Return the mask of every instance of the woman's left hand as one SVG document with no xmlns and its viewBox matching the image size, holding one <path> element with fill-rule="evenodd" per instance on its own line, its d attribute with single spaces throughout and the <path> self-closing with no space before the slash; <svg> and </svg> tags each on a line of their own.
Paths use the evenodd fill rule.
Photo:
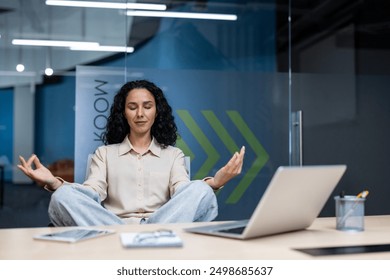
<svg viewBox="0 0 390 280">
<path fill-rule="evenodd" d="M 218 189 L 225 185 L 227 182 L 236 176 L 240 174 L 242 169 L 245 151 L 245 147 L 243 146 L 240 150 L 240 152 L 235 152 L 231 159 L 229 160 L 227 164 L 217 171 L 214 177 L 206 181 L 213 189 Z"/>
</svg>

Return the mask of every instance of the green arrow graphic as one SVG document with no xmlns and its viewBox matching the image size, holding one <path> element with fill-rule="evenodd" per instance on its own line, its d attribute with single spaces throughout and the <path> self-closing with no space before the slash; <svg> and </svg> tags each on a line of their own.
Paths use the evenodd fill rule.
<svg viewBox="0 0 390 280">
<path fill-rule="evenodd" d="M 250 168 L 237 186 L 227 199 L 226 202 L 227 203 L 233 204 L 239 201 L 239 200 L 261 169 L 262 169 L 269 158 L 268 154 L 244 121 L 238 112 L 234 111 L 228 111 L 227 113 L 232 121 L 246 140 L 251 148 L 253 149 L 257 157 Z"/>
<path fill-rule="evenodd" d="M 238 112 L 234 111 L 228 111 L 228 114 L 246 140 L 257 156 L 251 167 L 227 200 L 227 203 L 236 203 L 240 198 L 267 161 L 269 156 L 248 127 L 241 117 Z M 225 128 L 219 120 L 212 111 L 201 111 L 210 124 L 215 131 L 218 136 L 224 144 L 229 150 L 232 154 L 240 149 L 239 148 L 233 139 Z"/>
<path fill-rule="evenodd" d="M 219 158 L 219 154 L 203 132 L 191 116 L 188 111 L 184 110 L 177 110 L 176 112 L 193 135 L 197 141 L 198 141 L 208 157 L 193 178 L 203 178 L 209 175 L 213 167 L 217 162 Z"/>
<path fill-rule="evenodd" d="M 176 147 L 180 148 L 183 152 L 185 155 L 190 157 L 191 161 L 195 159 L 195 155 L 186 143 L 182 138 L 178 138 L 176 142 Z"/>
<path fill-rule="evenodd" d="M 232 137 L 230 136 L 228 132 L 219 120 L 212 111 L 209 110 L 205 111 L 202 111 L 202 113 L 208 121 L 209 123 L 215 131 L 220 139 L 228 149 L 231 154 L 233 154 L 237 151 L 239 150 L 239 149 Z"/>
</svg>

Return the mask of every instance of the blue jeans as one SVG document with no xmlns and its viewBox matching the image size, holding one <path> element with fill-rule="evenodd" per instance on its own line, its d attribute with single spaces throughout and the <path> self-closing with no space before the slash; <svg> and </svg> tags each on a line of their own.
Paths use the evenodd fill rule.
<svg viewBox="0 0 390 280">
<path fill-rule="evenodd" d="M 66 183 L 52 194 L 48 210 L 50 219 L 55 226 L 85 226 L 106 225 L 125 224 L 123 220 L 102 206 L 98 193 L 91 189 L 78 184 L 72 184 Z M 205 182 L 200 180 L 192 181 L 185 185 L 180 186 L 170 200 L 153 213 L 144 223 L 181 223 L 211 221 L 216 218 L 218 211 L 218 207 L 216 197 L 210 186 Z"/>
</svg>

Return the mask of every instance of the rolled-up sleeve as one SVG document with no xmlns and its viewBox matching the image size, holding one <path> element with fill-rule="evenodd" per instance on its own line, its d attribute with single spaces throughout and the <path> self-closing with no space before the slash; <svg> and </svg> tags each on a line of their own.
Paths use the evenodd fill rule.
<svg viewBox="0 0 390 280">
<path fill-rule="evenodd" d="M 170 195 L 172 196 L 175 192 L 178 187 L 189 182 L 190 180 L 188 171 L 186 167 L 185 160 L 185 156 L 184 154 L 181 150 L 177 149 L 175 151 L 171 172 L 170 181 Z"/>
</svg>

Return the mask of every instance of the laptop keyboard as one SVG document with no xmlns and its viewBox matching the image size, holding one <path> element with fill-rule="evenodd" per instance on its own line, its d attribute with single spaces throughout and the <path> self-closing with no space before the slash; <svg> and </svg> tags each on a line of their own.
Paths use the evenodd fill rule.
<svg viewBox="0 0 390 280">
<path fill-rule="evenodd" d="M 219 230 L 219 232 L 231 233 L 238 234 L 242 234 L 244 230 L 247 227 L 243 226 L 242 227 L 232 228 Z"/>
</svg>

